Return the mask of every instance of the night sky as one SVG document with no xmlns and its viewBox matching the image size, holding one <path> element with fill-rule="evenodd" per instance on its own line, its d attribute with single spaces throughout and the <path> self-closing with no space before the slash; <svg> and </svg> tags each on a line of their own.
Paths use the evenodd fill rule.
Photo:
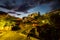
<svg viewBox="0 0 60 40">
<path fill-rule="evenodd" d="M 0 11 L 8 12 L 12 13 L 10 14 L 17 17 L 22 17 L 28 15 L 30 13 L 37 12 L 41 12 L 39 13 L 43 14 L 50 11 L 57 9 L 59 9 L 60 7 L 60 0 L 0 0 Z M 17 14 L 21 14 L 22 15 L 17 15 Z"/>
</svg>

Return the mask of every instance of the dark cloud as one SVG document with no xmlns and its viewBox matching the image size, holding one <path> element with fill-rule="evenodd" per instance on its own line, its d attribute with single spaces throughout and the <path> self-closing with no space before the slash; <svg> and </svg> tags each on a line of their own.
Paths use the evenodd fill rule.
<svg viewBox="0 0 60 40">
<path fill-rule="evenodd" d="M 40 5 L 46 3 L 48 3 L 54 0 L 26 0 L 23 2 L 25 3 L 19 6 L 20 7 L 15 8 L 15 11 L 21 11 L 25 12 L 30 9 L 34 8 L 35 6 Z"/>
<path fill-rule="evenodd" d="M 55 0 L 51 6 L 52 10 L 60 9 L 60 0 Z"/>
<path fill-rule="evenodd" d="M 22 5 L 21 5 L 14 9 L 16 11 L 20 11 L 25 12 L 31 8 L 35 6 L 25 3 Z"/>
<path fill-rule="evenodd" d="M 2 0 L 4 1 L 3 4 L 5 5 L 0 5 L 0 7 L 7 8 L 5 9 L 10 9 L 14 8 L 14 4 L 13 6 L 14 0 L 11 4 L 11 2 L 7 0 L 6 1 Z"/>
<path fill-rule="evenodd" d="M 41 5 L 41 4 L 50 3 L 53 2 L 53 4 L 51 5 L 52 10 L 56 9 L 56 8 L 60 8 L 60 1 L 59 0 L 23 0 L 23 2 L 22 3 L 20 3 L 21 5 L 15 6 L 15 5 L 12 5 L 12 3 L 15 4 L 16 3 L 16 1 L 14 1 L 12 3 L 6 2 L 4 3 L 5 5 L 2 6 L 2 5 L 0 7 L 2 7 L 7 9 L 12 9 L 16 11 L 20 11 L 20 12 L 27 12 L 27 10 L 28 10 L 35 7 L 35 6 L 37 6 L 37 5 Z M 17 1 L 18 2 L 18 1 Z"/>
</svg>

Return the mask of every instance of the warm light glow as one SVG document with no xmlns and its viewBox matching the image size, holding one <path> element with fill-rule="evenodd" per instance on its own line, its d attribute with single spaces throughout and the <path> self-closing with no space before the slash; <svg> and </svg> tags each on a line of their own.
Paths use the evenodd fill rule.
<svg viewBox="0 0 60 40">
<path fill-rule="evenodd" d="M 45 23 L 45 20 L 42 20 L 42 23 Z"/>
</svg>

